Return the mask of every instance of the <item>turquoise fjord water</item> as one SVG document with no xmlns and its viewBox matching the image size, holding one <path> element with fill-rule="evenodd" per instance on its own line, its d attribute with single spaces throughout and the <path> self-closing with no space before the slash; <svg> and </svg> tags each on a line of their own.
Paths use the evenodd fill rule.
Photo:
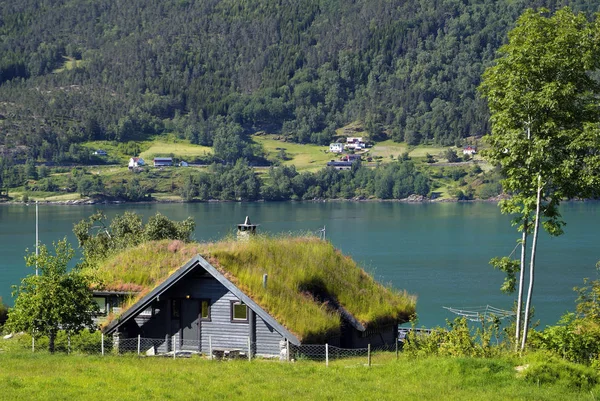
<svg viewBox="0 0 600 401">
<path fill-rule="evenodd" d="M 494 203 L 456 203 L 410 204 L 394 202 L 349 202 L 299 203 L 286 202 L 282 203 L 228 203 L 148 204 L 73 206 L 39 205 L 40 242 L 49 244 L 66 236 L 76 246 L 72 230 L 73 224 L 100 209 L 110 217 L 128 211 L 137 212 L 146 218 L 158 212 L 178 221 L 192 216 L 198 225 L 194 237 L 200 241 L 217 240 L 235 231 L 236 224 L 243 222 L 246 215 L 259 225 L 259 231 L 274 234 L 288 232 L 316 231 L 325 226 L 327 238 L 345 254 L 349 254 L 380 281 L 418 296 L 419 325 L 428 326 L 444 325 L 445 319 L 454 317 L 442 306 L 467 307 L 486 305 L 510 309 L 513 298 L 498 291 L 504 275 L 492 269 L 488 262 L 491 257 L 509 255 L 515 246 L 518 235 L 508 216 L 502 216 Z M 540 240 L 534 297 L 535 315 L 543 325 L 555 323 L 565 311 L 574 309 L 575 294 L 571 288 L 581 285 L 584 277 L 596 277 L 595 264 L 600 258 L 600 250 L 597 231 L 600 226 L 600 202 L 565 203 L 561 209 L 567 225 L 563 236 L 554 239 L 544 234 Z M 23 263 L 26 247 L 33 251 L 35 243 L 35 205 L 0 205 L 0 294 L 5 303 L 12 304 L 11 287 L 33 271 Z"/>
</svg>

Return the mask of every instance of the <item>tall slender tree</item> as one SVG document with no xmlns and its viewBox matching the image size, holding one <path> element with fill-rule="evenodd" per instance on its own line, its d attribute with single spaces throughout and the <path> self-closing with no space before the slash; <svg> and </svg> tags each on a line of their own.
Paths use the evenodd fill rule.
<svg viewBox="0 0 600 401">
<path fill-rule="evenodd" d="M 503 188 L 511 195 L 511 199 L 501 202 L 501 212 L 517 215 L 514 220 L 521 234 L 520 278 L 518 286 L 516 344 L 523 350 L 526 344 L 535 278 L 536 253 L 540 223 L 550 235 L 561 235 L 563 224 L 558 208 L 561 200 L 576 197 L 588 197 L 597 194 L 600 162 L 600 106 L 599 102 L 600 86 L 593 74 L 600 69 L 600 19 L 590 23 L 582 14 L 575 14 L 567 7 L 550 16 L 547 9 L 528 10 L 519 18 L 515 27 L 510 31 L 508 44 L 502 47 L 494 65 L 485 71 L 480 89 L 488 103 L 491 114 L 492 131 L 489 137 L 490 148 L 487 154 L 490 161 L 500 165 L 504 176 Z M 522 312 L 522 296 L 526 279 L 527 250 L 529 264 L 527 298 Z M 532 240 L 528 249 L 528 238 L 531 234 Z"/>
</svg>

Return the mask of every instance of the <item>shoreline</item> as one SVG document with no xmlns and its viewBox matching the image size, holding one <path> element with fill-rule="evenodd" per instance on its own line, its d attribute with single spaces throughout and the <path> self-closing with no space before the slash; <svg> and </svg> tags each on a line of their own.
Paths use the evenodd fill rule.
<svg viewBox="0 0 600 401">
<path fill-rule="evenodd" d="M 204 203 L 284 203 L 288 202 L 292 203 L 309 202 L 315 203 L 332 202 L 383 202 L 381 203 L 390 202 L 421 204 L 430 203 L 489 203 L 498 202 L 508 198 L 505 196 L 499 196 L 487 199 L 457 200 L 459 199 L 432 199 L 421 196 L 416 195 L 401 199 L 370 199 L 357 197 L 349 199 L 323 199 L 301 200 L 265 201 L 266 200 L 248 201 L 218 200 L 198 201 L 172 200 L 162 200 L 156 199 L 144 201 L 136 202 L 117 200 L 85 199 L 57 201 L 41 200 L 37 202 L 42 205 L 63 206 L 79 206 L 102 205 L 119 205 L 128 204 L 132 205 L 143 204 L 170 204 L 179 203 L 183 204 Z M 36 202 L 32 200 L 28 202 L 18 201 L 0 201 L 0 206 L 5 205 L 29 205 Z M 584 202 L 597 201 L 593 199 L 572 199 L 564 202 Z"/>
</svg>

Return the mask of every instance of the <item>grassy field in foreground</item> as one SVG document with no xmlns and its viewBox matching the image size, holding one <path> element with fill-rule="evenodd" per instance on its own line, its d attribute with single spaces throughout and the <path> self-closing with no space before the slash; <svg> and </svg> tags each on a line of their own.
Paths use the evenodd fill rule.
<svg viewBox="0 0 600 401">
<path fill-rule="evenodd" d="M 592 400 L 600 396 L 600 387 L 583 390 L 573 388 L 560 380 L 551 384 L 533 382 L 520 377 L 514 368 L 517 362 L 507 359 L 433 358 L 409 359 L 401 354 L 400 360 L 375 358 L 375 362 L 382 362 L 369 367 L 363 365 L 364 361 L 343 360 L 334 362 L 327 368 L 323 362 L 301 361 L 292 364 L 263 360 L 218 362 L 195 357 L 190 359 L 144 358 L 121 356 L 88 356 L 38 353 L 34 354 L 23 352 L 0 353 L 0 400 L 169 400 L 224 400 L 237 399 L 260 400 L 282 399 L 305 400 L 518 400 Z"/>
</svg>

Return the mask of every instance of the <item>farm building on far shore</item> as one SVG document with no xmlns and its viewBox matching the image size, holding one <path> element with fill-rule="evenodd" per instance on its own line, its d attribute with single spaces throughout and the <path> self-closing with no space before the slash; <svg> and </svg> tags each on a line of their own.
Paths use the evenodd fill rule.
<svg viewBox="0 0 600 401">
<path fill-rule="evenodd" d="M 144 161 L 141 157 L 133 157 L 129 159 L 128 167 L 129 169 L 133 169 L 139 167 L 144 166 L 145 162 Z"/>
<path fill-rule="evenodd" d="M 467 146 L 464 146 L 462 151 L 464 155 L 469 155 L 471 156 L 477 153 L 477 149 L 475 146 L 469 145 L 465 145 Z"/>
<path fill-rule="evenodd" d="M 153 160 L 154 167 L 163 167 L 172 166 L 173 164 L 173 159 L 170 157 L 155 157 Z"/>
<path fill-rule="evenodd" d="M 329 151 L 332 153 L 342 153 L 344 149 L 344 145 L 341 143 L 331 143 L 330 146 Z"/>
</svg>

